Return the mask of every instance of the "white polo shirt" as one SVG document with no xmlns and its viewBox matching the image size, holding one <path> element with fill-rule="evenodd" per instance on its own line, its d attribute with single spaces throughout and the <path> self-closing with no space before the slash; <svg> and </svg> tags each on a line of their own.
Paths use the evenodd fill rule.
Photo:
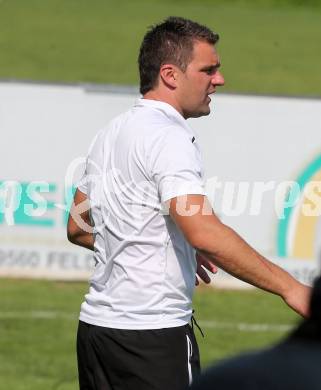
<svg viewBox="0 0 321 390">
<path fill-rule="evenodd" d="M 195 253 L 164 208 L 165 201 L 180 195 L 191 194 L 205 194 L 201 158 L 200 152 L 193 132 L 181 115 L 169 104 L 155 100 L 139 99 L 133 108 L 112 120 L 107 127 L 97 134 L 88 153 L 85 175 L 78 188 L 88 196 L 91 208 L 91 216 L 94 223 L 94 258 L 96 262 L 95 269 L 90 281 L 90 288 L 81 307 L 80 320 L 95 325 L 121 329 L 153 329 L 180 326 L 189 322 L 192 311 L 191 304 L 195 281 L 196 264 Z"/>
</svg>

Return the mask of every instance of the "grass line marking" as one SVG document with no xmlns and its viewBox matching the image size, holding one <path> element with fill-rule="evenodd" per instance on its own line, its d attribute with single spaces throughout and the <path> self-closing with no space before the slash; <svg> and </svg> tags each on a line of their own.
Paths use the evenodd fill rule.
<svg viewBox="0 0 321 390">
<path fill-rule="evenodd" d="M 287 332 L 293 329 L 295 325 L 287 324 L 273 324 L 261 323 L 257 324 L 251 323 L 240 323 L 198 320 L 199 325 L 204 328 L 211 329 L 220 329 L 233 330 L 243 332 Z M 76 321 L 80 315 L 77 313 L 70 313 L 59 311 L 44 310 L 40 311 L 34 311 L 5 311 L 0 313 L 0 319 L 40 319 L 51 320 L 60 319 Z"/>
<path fill-rule="evenodd" d="M 220 329 L 237 330 L 241 332 L 287 332 L 293 329 L 296 325 L 286 324 L 270 324 L 262 323 L 258 324 L 250 323 L 238 323 L 228 322 L 206 321 L 201 321 L 200 319 L 199 323 L 201 327 L 215 329 Z"/>
</svg>

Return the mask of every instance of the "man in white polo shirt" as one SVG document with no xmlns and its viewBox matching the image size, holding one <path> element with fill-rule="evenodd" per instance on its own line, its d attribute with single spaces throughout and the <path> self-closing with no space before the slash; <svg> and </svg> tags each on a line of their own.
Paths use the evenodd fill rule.
<svg viewBox="0 0 321 390">
<path fill-rule="evenodd" d="M 141 99 L 128 111 L 114 119 L 95 137 L 88 154 L 85 176 L 76 193 L 68 224 L 68 238 L 74 243 L 94 250 L 95 268 L 85 300 L 81 307 L 77 341 L 79 380 L 81 389 L 174 390 L 184 389 L 199 371 L 199 355 L 196 341 L 189 323 L 192 313 L 191 305 L 196 271 L 202 272 L 195 259 L 196 250 L 199 263 L 211 268 L 210 264 L 216 264 L 237 277 L 263 289 L 279 295 L 300 314 L 306 315 L 310 290 L 295 280 L 288 274 L 258 254 L 232 230 L 220 222 L 211 209 L 205 197 L 202 161 L 196 138 L 186 119 L 210 114 L 210 95 L 225 82 L 219 70 L 220 62 L 215 46 L 219 36 L 206 27 L 185 19 L 172 17 L 148 31 L 141 45 L 139 59 Z"/>
</svg>

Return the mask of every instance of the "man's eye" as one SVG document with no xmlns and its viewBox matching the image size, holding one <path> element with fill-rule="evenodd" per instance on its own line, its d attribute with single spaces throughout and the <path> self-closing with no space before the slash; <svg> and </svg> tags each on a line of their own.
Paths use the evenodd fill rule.
<svg viewBox="0 0 321 390">
<path fill-rule="evenodd" d="M 213 75 L 215 73 L 216 69 L 217 68 L 209 68 L 211 69 L 206 69 L 205 72 L 207 75 Z"/>
</svg>

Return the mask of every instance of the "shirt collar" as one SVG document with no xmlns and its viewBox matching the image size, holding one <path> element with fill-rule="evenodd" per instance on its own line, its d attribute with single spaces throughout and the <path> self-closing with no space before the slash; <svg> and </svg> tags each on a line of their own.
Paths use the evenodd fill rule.
<svg viewBox="0 0 321 390">
<path fill-rule="evenodd" d="M 157 109 L 161 111 L 168 117 L 185 129 L 188 133 L 193 143 L 195 140 L 195 134 L 193 130 L 187 123 L 186 119 L 171 105 L 165 102 L 156 100 L 140 98 L 136 101 L 135 106 L 138 107 L 148 107 Z"/>
</svg>

